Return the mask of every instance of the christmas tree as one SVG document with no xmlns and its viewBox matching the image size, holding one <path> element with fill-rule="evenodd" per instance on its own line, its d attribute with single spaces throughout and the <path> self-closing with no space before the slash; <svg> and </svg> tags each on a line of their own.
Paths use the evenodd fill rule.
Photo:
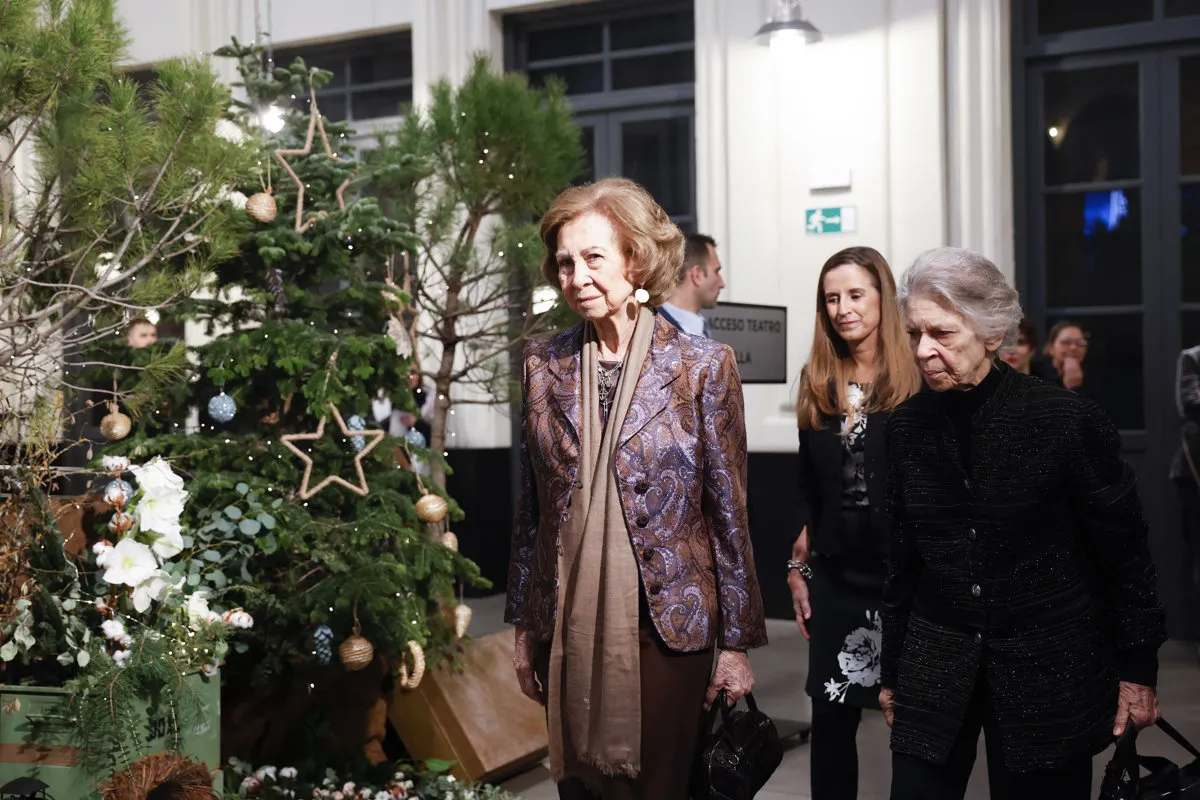
<svg viewBox="0 0 1200 800">
<path fill-rule="evenodd" d="M 464 584 L 481 585 L 477 566 L 459 554 L 447 524 L 462 513 L 419 474 L 442 456 L 417 446 L 391 427 L 392 409 L 416 409 L 409 381 L 410 365 L 386 330 L 411 297 L 396 284 L 396 255 L 414 247 L 412 228 L 385 215 L 370 193 L 372 174 L 356 161 L 349 128 L 321 117 L 314 92 L 333 77 L 300 61 L 271 69 L 262 48 L 234 43 L 217 54 L 238 59 L 244 99 L 234 118 L 261 155 L 251 180 L 225 188 L 255 222 L 236 255 L 217 266 L 205 293 L 183 303 L 178 314 L 212 339 L 190 351 L 194 369 L 155 400 L 156 409 L 128 439 L 105 452 L 161 455 L 188 478 L 190 534 L 205 551 L 188 566 L 188 584 L 205 588 L 214 606 L 244 608 L 256 620 L 251 638 L 236 644 L 223 669 L 224 752 L 261 764 L 285 756 L 295 765 L 315 769 L 352 754 L 362 743 L 361 725 L 348 735 L 336 718 L 350 714 L 346 676 L 364 676 L 362 712 L 377 713 L 387 675 L 413 687 L 422 669 L 452 655 L 469 621 L 469 609 L 455 606 Z M 376 762 L 384 757 L 377 743 L 368 755 Z"/>
<path fill-rule="evenodd" d="M 414 298 L 401 337 L 424 365 L 435 390 L 429 445 L 438 454 L 449 442 L 448 418 L 455 403 L 496 404 L 510 400 L 513 375 L 519 375 L 522 346 L 529 336 L 574 322 L 566 306 L 555 307 L 556 288 L 538 287 L 551 298 L 546 310 L 534 301 L 543 250 L 537 222 L 553 200 L 582 172 L 583 154 L 579 130 L 561 82 L 553 79 L 543 88 L 531 88 L 523 74 L 496 74 L 487 56 L 480 53 L 460 86 L 443 81 L 432 87 L 429 109 L 408 114 L 397 128 L 379 135 L 379 146 L 367 155 L 377 174 L 373 189 L 387 211 L 414 223 L 414 243 L 405 261 L 405 281 Z M 433 461 L 433 482 L 445 486 L 443 464 Z"/>
</svg>

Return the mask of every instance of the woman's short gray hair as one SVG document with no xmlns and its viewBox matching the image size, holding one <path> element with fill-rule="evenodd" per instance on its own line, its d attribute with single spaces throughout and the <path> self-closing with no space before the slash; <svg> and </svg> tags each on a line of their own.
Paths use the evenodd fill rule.
<svg viewBox="0 0 1200 800">
<path fill-rule="evenodd" d="M 1019 296 L 992 261 L 977 253 L 960 248 L 942 247 L 929 250 L 919 255 L 911 266 L 902 273 L 897 291 L 902 313 L 907 316 L 907 302 L 911 296 L 924 295 L 941 300 L 966 319 L 983 342 L 999 340 L 1001 346 L 1012 343 L 1022 316 Z"/>
</svg>

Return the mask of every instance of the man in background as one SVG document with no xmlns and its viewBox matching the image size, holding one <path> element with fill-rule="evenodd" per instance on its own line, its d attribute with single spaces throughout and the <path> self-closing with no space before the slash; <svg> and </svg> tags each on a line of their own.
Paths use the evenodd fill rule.
<svg viewBox="0 0 1200 800">
<path fill-rule="evenodd" d="M 701 309 L 716 308 L 719 294 L 725 285 L 720 273 L 722 266 L 716 251 L 716 242 L 712 237 L 702 234 L 689 234 L 686 239 L 685 257 L 681 266 L 677 285 L 668 301 L 661 306 L 660 311 L 667 320 L 684 332 L 711 338 L 706 321 L 699 313 Z"/>
</svg>

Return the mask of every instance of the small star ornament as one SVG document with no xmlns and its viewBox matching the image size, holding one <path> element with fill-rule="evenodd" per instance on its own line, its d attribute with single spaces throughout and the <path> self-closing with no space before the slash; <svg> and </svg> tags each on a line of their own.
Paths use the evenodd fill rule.
<svg viewBox="0 0 1200 800">
<path fill-rule="evenodd" d="M 299 495 L 301 499 L 307 500 L 331 484 L 337 484 L 365 497 L 369 492 L 362 465 L 362 459 L 376 447 L 385 435 L 383 430 L 370 430 L 354 431 L 349 428 L 334 404 L 330 403 L 326 406 L 336 422 L 342 434 L 347 437 L 358 437 L 369 441 L 357 454 L 353 460 L 358 481 L 355 485 L 336 475 L 327 476 L 314 487 L 309 487 L 314 462 L 308 454 L 298 448 L 294 442 L 320 440 L 324 435 L 327 416 L 321 416 L 316 432 L 304 434 L 291 434 L 280 437 L 280 442 L 305 464 Z"/>
</svg>

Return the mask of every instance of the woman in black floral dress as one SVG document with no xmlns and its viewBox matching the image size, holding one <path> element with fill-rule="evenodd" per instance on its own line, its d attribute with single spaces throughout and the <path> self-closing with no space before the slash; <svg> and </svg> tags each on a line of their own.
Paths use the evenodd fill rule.
<svg viewBox="0 0 1200 800">
<path fill-rule="evenodd" d="M 800 448 L 800 530 L 788 566 L 788 581 L 799 626 L 811 645 L 806 689 L 813 701 L 811 760 L 813 800 L 854 800 L 857 795 L 858 770 L 855 737 L 863 708 L 878 709 L 881 628 L 879 612 L 889 535 L 886 502 L 887 475 L 885 434 L 887 414 L 919 388 L 919 378 L 911 361 L 896 303 L 895 282 L 886 260 L 874 249 L 853 246 L 832 256 L 823 267 L 818 282 L 816 323 L 810 358 L 801 378 L 797 402 Z"/>
</svg>

